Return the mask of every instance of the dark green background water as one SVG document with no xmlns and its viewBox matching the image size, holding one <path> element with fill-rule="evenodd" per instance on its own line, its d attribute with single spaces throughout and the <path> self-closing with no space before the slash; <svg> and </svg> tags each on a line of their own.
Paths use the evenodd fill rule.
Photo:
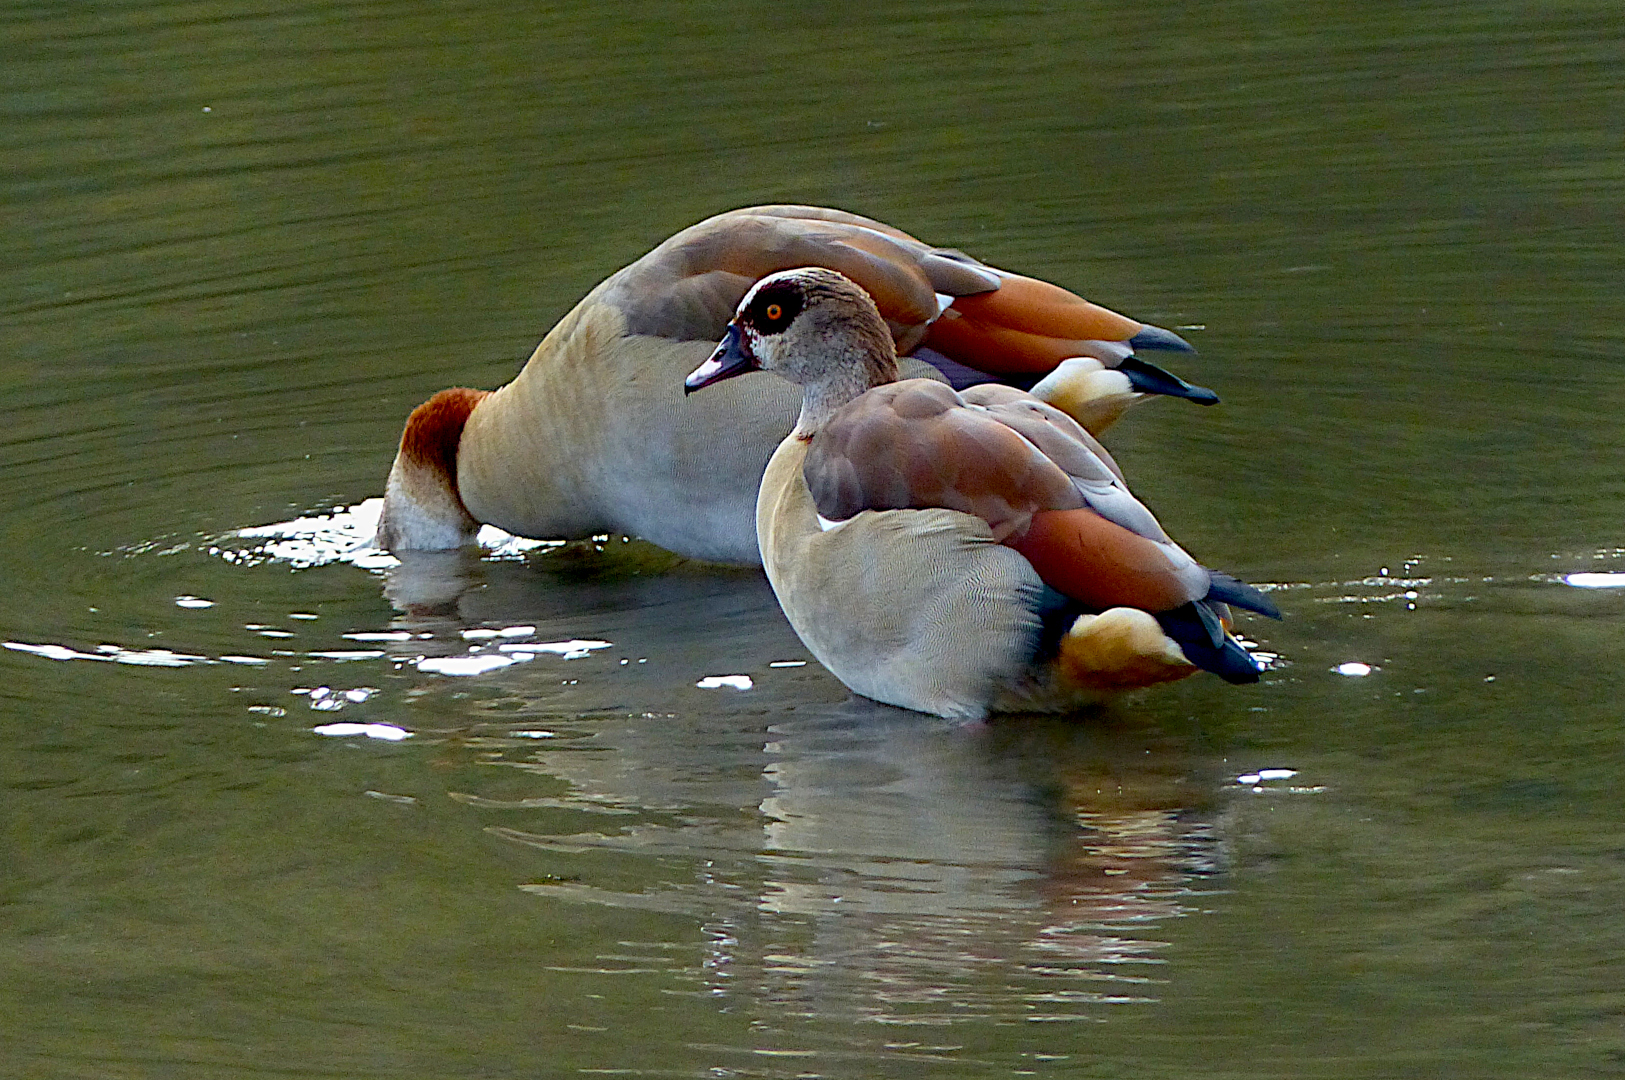
<svg viewBox="0 0 1625 1080">
<path fill-rule="evenodd" d="M 1620 793 L 1625 591 L 1571 587 L 1563 574 L 1624 572 L 1625 17 L 1617 3 L 842 5 L 223 2 L 0 6 L 0 568 L 2 640 L 0 682 L 0 1073 L 31 1077 L 1063 1076 L 1206 1077 L 1589 1076 L 1625 1073 L 1625 818 Z M 441 605 L 399 613 L 400 581 L 347 564 L 220 556 L 230 531 L 377 495 L 405 412 L 440 386 L 505 382 L 547 327 L 595 282 L 680 227 L 726 207 L 779 200 L 838 204 L 1186 333 L 1203 351 L 1173 366 L 1226 399 L 1212 411 L 1162 401 L 1136 411 L 1110 438 L 1139 493 L 1199 558 L 1281 591 L 1286 623 L 1245 626 L 1280 662 L 1257 689 L 1197 678 L 1091 717 L 963 729 L 855 701 L 804 656 L 758 575 L 681 566 L 626 546 L 455 566 Z M 496 650 L 461 630 L 512 627 L 610 645 L 457 679 L 414 668 L 415 657 Z M 314 733 L 333 721 L 398 725 L 404 742 Z M 747 692 L 694 684 L 749 673 Z"/>
</svg>

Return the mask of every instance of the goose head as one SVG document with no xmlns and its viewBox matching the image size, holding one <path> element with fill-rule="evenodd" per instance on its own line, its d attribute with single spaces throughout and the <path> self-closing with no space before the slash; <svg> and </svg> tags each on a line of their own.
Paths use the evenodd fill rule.
<svg viewBox="0 0 1625 1080">
<path fill-rule="evenodd" d="M 685 394 L 750 371 L 768 371 L 804 388 L 803 411 L 795 433 L 807 438 L 840 407 L 875 386 L 897 381 L 899 375 L 895 348 L 890 331 L 870 295 L 848 277 L 828 269 L 809 267 L 778 272 L 761 279 L 744 297 L 714 353 L 684 380 Z"/>
</svg>

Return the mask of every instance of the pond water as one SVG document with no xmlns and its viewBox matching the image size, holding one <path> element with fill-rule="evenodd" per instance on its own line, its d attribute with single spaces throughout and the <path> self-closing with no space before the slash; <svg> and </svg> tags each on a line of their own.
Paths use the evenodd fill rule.
<svg viewBox="0 0 1625 1080">
<path fill-rule="evenodd" d="M 1625 16 L 1616 3 L 1072 5 L 870 4 L 801 9 L 694 2 L 556 7 L 500 1 L 127 2 L 0 7 L 1 374 L 0 927 L 0 1073 L 32 1077 L 1575 1076 L 1625 1073 L 1625 679 L 1624 241 Z M 395 561 L 356 549 L 408 410 L 443 385 L 499 385 L 575 298 L 670 233 L 719 209 L 769 201 L 821 202 L 868 214 L 1184 333 L 1202 352 L 1172 366 L 1225 397 L 1210 411 L 1159 401 L 1135 411 L 1109 437 L 1139 495 L 1204 562 L 1274 587 L 1287 621 L 1242 627 L 1275 661 L 1257 688 L 1198 677 L 1083 715 L 962 727 L 853 699 L 799 647 L 759 574 L 687 564 L 625 539 Z"/>
</svg>

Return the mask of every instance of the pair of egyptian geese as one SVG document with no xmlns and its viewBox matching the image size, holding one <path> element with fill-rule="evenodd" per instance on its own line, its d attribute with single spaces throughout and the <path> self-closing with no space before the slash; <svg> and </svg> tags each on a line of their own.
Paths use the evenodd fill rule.
<svg viewBox="0 0 1625 1080">
<path fill-rule="evenodd" d="M 1094 305 L 1061 288 L 928 245 L 888 225 L 839 210 L 773 205 L 726 212 L 680 232 L 597 286 L 548 333 L 517 378 L 496 391 L 446 389 L 411 413 L 388 481 L 378 542 L 394 552 L 469 545 L 482 522 L 538 539 L 630 534 L 694 559 L 763 566 L 787 618 L 811 653 L 855 693 L 940 716 L 978 718 L 991 711 L 1063 708 L 1208 669 L 1233 682 L 1257 681 L 1259 668 L 1230 632 L 1230 604 L 1277 618 L 1275 606 L 1255 588 L 1201 566 L 1163 531 L 1095 436 L 1143 394 L 1168 394 L 1210 404 L 1217 398 L 1136 357 L 1137 349 L 1191 350 L 1179 336 Z"/>
</svg>

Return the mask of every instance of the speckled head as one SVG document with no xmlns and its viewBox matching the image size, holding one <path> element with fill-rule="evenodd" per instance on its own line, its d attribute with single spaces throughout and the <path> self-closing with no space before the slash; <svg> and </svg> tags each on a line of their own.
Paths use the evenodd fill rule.
<svg viewBox="0 0 1625 1080">
<path fill-rule="evenodd" d="M 871 296 L 852 280 L 835 271 L 812 267 L 777 272 L 760 280 L 743 298 L 724 338 L 710 358 L 684 381 L 688 392 L 747 371 L 770 371 L 792 382 L 808 387 L 833 380 L 858 387 L 856 392 L 897 379 L 896 355 L 892 337 Z"/>
</svg>

